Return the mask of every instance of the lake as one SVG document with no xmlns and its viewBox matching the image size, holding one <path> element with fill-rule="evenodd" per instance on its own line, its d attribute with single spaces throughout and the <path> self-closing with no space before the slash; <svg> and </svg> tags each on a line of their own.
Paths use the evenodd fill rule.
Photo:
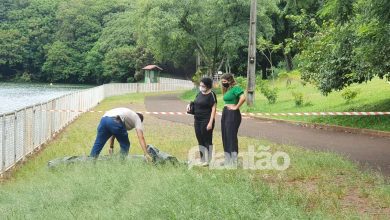
<svg viewBox="0 0 390 220">
<path fill-rule="evenodd" d="M 24 107 L 29 106 L 43 102 L 45 102 L 51 99 L 80 90 L 90 88 L 92 86 L 68 85 L 60 84 L 56 85 L 44 84 L 30 84 L 8 83 L 0 83 L 0 114 L 11 112 Z"/>
</svg>

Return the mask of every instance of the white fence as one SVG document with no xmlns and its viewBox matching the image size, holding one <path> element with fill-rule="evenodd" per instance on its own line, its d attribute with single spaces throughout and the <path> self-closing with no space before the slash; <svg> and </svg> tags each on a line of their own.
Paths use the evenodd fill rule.
<svg viewBox="0 0 390 220">
<path fill-rule="evenodd" d="M 193 83 L 190 81 L 165 78 L 160 78 L 160 83 L 139 84 L 137 83 L 121 83 L 107 84 L 89 89 L 79 91 L 42 103 L 20 109 L 13 112 L 0 115 L 0 174 L 2 174 L 28 155 L 48 141 L 58 132 L 66 126 L 81 114 L 80 112 L 51 112 L 46 110 L 64 110 L 87 111 L 94 107 L 106 97 L 129 93 L 146 92 L 153 92 L 172 91 L 190 89 L 194 87 Z"/>
</svg>

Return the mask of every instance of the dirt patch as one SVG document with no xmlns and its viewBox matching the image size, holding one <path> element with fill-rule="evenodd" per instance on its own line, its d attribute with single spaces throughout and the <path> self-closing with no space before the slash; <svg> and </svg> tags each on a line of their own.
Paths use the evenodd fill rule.
<svg viewBox="0 0 390 220">
<path fill-rule="evenodd" d="M 381 205 L 378 201 L 374 201 L 367 195 L 366 195 L 360 191 L 357 187 L 353 187 L 348 190 L 346 194 L 341 200 L 340 202 L 343 209 L 352 209 L 356 210 L 359 214 L 364 215 L 369 215 L 373 217 L 374 218 L 382 218 L 387 216 L 388 218 L 390 215 L 390 207 L 388 207 Z"/>
</svg>

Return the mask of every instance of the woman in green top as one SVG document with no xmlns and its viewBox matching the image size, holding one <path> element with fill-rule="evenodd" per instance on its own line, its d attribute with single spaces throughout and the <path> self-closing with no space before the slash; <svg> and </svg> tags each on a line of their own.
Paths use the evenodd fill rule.
<svg viewBox="0 0 390 220">
<path fill-rule="evenodd" d="M 224 74 L 221 78 L 223 98 L 225 104 L 223 110 L 221 122 L 222 137 L 225 156 L 225 165 L 232 166 L 237 166 L 238 146 L 238 138 L 237 136 L 239 127 L 241 123 L 242 117 L 239 109 L 246 100 L 244 92 L 242 88 L 236 84 L 235 80 L 232 74 Z"/>
</svg>

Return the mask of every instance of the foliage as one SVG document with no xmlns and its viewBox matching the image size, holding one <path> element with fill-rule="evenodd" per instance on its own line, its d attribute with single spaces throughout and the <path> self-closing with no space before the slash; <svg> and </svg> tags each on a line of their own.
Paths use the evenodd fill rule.
<svg viewBox="0 0 390 220">
<path fill-rule="evenodd" d="M 271 72 L 271 76 L 273 80 L 276 77 L 274 73 L 275 67 L 274 69 L 273 54 L 282 49 L 282 43 L 277 44 L 273 44 L 271 40 L 268 40 L 263 37 L 259 37 L 257 40 L 257 48 L 266 59 L 268 62 L 270 66 Z"/>
<path fill-rule="evenodd" d="M 272 88 L 267 84 L 269 83 L 262 83 L 260 86 L 260 90 L 262 94 L 266 97 L 270 105 L 271 104 L 275 104 L 277 99 L 278 94 L 278 89 L 276 87 Z"/>
<path fill-rule="evenodd" d="M 64 43 L 65 42 L 57 41 L 48 47 L 47 46 L 47 51 L 46 60 L 42 68 L 42 70 L 45 75 L 46 79 L 50 82 L 58 82 L 70 80 L 76 80 L 77 76 L 77 72 L 81 70 L 82 66 L 80 64 L 79 60 L 81 55 Z"/>
<path fill-rule="evenodd" d="M 341 95 L 347 103 L 351 102 L 354 98 L 355 99 L 359 92 L 359 90 L 353 90 L 349 88 L 345 88 L 347 89 L 344 89 L 342 93 L 341 94 Z"/>
<path fill-rule="evenodd" d="M 370 80 L 375 76 L 390 78 L 390 47 L 383 45 L 390 45 L 389 35 L 390 33 L 390 20 L 388 14 L 381 9 L 389 9 L 389 4 L 381 0 L 350 0 L 346 1 L 336 0 L 329 0 L 319 12 L 319 17 L 323 20 L 321 25 L 312 25 L 314 32 L 307 32 L 307 28 L 302 28 L 297 37 L 297 41 L 301 43 L 302 50 L 299 56 L 303 79 L 316 85 L 325 95 L 329 94 L 332 90 L 341 90 L 345 87 L 355 83 L 361 83 Z M 311 22 L 301 22 L 311 20 L 307 15 L 303 14 L 299 18 L 297 23 L 313 23 Z M 306 40 L 299 40 L 302 36 L 306 36 Z"/>
<path fill-rule="evenodd" d="M 0 51 L 0 65 L 6 65 L 10 68 L 14 67 L 23 63 L 24 58 L 26 54 L 26 50 L 25 47 L 28 43 L 28 39 L 23 36 L 19 31 L 15 29 L 10 29 L 12 30 L 0 30 L 0 40 L 1 44 Z"/>
<path fill-rule="evenodd" d="M 295 105 L 297 106 L 301 106 L 303 103 L 303 93 L 301 92 L 292 92 L 292 96 L 294 97 Z"/>
<path fill-rule="evenodd" d="M 194 75 L 192 78 L 192 82 L 194 82 L 196 86 L 199 86 L 200 85 L 200 81 L 202 78 L 204 74 L 199 68 L 198 70 Z"/>
<path fill-rule="evenodd" d="M 250 1 L 244 0 L 206 0 L 202 1 L 188 0 L 31 0 L 18 1 L 3 0 L 0 6 L 0 77 L 4 80 L 11 80 L 26 73 L 32 81 L 52 81 L 68 83 L 104 83 L 112 81 L 125 82 L 130 79 L 138 80 L 134 73 L 147 64 L 157 63 L 169 72 L 187 78 L 195 73 L 195 58 L 200 57 L 200 68 L 204 74 L 210 75 L 219 70 L 233 73 L 237 76 L 245 74 L 247 66 L 248 28 Z M 328 0 L 324 1 L 308 0 L 298 1 L 282 0 L 278 1 L 258 0 L 257 16 L 257 52 L 256 67 L 266 80 L 267 69 L 272 71 L 275 79 L 274 71 L 283 68 L 293 72 L 295 67 L 299 67 L 304 81 L 314 83 L 325 95 L 335 90 L 340 90 L 354 83 L 360 83 L 370 80 L 374 77 L 390 78 L 390 20 L 389 16 L 390 4 L 383 0 Z"/>
<path fill-rule="evenodd" d="M 25 72 L 20 76 L 19 80 L 22 82 L 31 82 L 31 74 L 30 74 L 26 72 Z"/>
<path fill-rule="evenodd" d="M 195 59 L 195 53 L 199 53 L 206 73 L 210 74 L 225 66 L 236 68 L 234 64 L 242 62 L 245 58 L 237 55 L 245 50 L 247 42 L 247 18 L 249 14 L 249 1 L 241 0 L 228 2 L 224 1 L 197 1 L 161 0 L 151 1 L 137 0 L 133 1 L 123 0 L 43 0 L 13 1 L 5 0 L 1 6 L 0 21 L 0 38 L 14 39 L 12 42 L 5 40 L 0 41 L 1 46 L 0 69 L 1 75 L 11 78 L 20 72 L 29 72 L 35 80 L 81 83 L 102 83 L 114 80 L 125 81 L 130 77 L 134 77 L 134 70 L 140 70 L 143 66 L 157 61 L 161 63 L 170 63 L 175 66 L 169 68 L 182 68 L 189 69 Z M 267 12 L 276 10 L 276 3 L 265 1 L 258 13 L 258 17 L 264 20 L 258 25 L 265 36 L 272 36 L 273 28 Z M 55 50 L 68 48 L 72 52 L 61 57 Z M 132 61 L 119 60 L 125 53 L 127 57 L 132 57 Z M 8 44 L 13 50 L 6 50 Z M 59 66 L 54 66 L 55 62 L 60 62 Z M 130 52 L 129 47 L 136 48 Z M 60 48 L 58 42 L 63 43 Z"/>
<path fill-rule="evenodd" d="M 135 71 L 134 66 L 134 48 L 132 47 L 126 46 L 128 47 L 122 47 L 116 48 L 110 51 L 106 54 L 103 62 L 104 72 L 103 76 L 110 76 L 113 81 L 123 81 L 127 79 L 130 75 L 134 75 Z"/>
<path fill-rule="evenodd" d="M 235 77 L 235 79 L 238 85 L 245 90 L 247 87 L 247 78 L 242 76 L 238 76 L 240 77 Z"/>
<path fill-rule="evenodd" d="M 144 73 L 141 71 L 136 71 L 134 75 L 134 79 L 137 83 L 138 82 L 144 79 Z"/>
</svg>

